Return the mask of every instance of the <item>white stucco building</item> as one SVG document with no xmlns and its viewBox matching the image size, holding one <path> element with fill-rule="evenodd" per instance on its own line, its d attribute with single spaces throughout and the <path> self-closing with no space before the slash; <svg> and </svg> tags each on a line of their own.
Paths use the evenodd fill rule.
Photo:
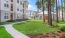
<svg viewBox="0 0 65 38">
<path fill-rule="evenodd" d="M 43 12 L 41 10 L 38 14 L 37 20 L 38 19 L 39 20 L 43 20 Z M 44 16 L 47 21 L 48 19 L 48 11 L 44 11 Z M 54 18 L 55 20 L 56 18 L 56 13 L 51 12 L 52 14 L 52 20 Z M 53 16 L 54 16 L 55 17 L 53 17 Z"/>
<path fill-rule="evenodd" d="M 35 19 L 36 15 L 37 12 L 32 10 L 28 10 L 28 18 L 31 19 Z"/>
<path fill-rule="evenodd" d="M 8 20 L 12 20 L 21 19 L 25 18 L 23 19 L 28 19 L 26 18 L 26 14 L 28 11 L 28 4 L 27 0 L 0 0 L 0 22 L 4 22 Z"/>
</svg>

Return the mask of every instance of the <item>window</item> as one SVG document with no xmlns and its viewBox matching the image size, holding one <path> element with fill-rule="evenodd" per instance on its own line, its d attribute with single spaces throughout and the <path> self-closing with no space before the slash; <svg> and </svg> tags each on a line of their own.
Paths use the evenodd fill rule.
<svg viewBox="0 0 65 38">
<path fill-rule="evenodd" d="M 10 1 L 13 2 L 13 0 Z"/>
<path fill-rule="evenodd" d="M 8 19 L 8 15 L 10 14 L 6 13 L 5 14 L 4 19 Z"/>
<path fill-rule="evenodd" d="M 19 11 L 19 8 L 17 8 L 17 11 Z"/>
<path fill-rule="evenodd" d="M 22 9 L 19 10 L 22 11 Z"/>
<path fill-rule="evenodd" d="M 11 4 L 11 11 L 13 11 L 13 4 Z"/>
<path fill-rule="evenodd" d="M 17 0 L 17 3 L 19 3 L 19 0 Z"/>
<path fill-rule="evenodd" d="M 9 4 L 4 3 L 4 7 L 9 8 Z"/>
<path fill-rule="evenodd" d="M 31 11 L 30 14 L 31 16 Z"/>
<path fill-rule="evenodd" d="M 19 7 L 20 11 L 21 12 L 22 12 L 22 8 Z"/>
<path fill-rule="evenodd" d="M 9 5 L 7 3 L 7 8 L 9 8 Z"/>
<path fill-rule="evenodd" d="M 20 1 L 21 6 L 22 5 L 22 1 Z"/>
<path fill-rule="evenodd" d="M 17 19 L 19 19 L 19 16 L 17 14 Z"/>
<path fill-rule="evenodd" d="M 9 2 L 7 1 L 6 1 L 7 3 Z"/>
<path fill-rule="evenodd" d="M 3 0 L 7 3 L 8 3 L 8 0 Z"/>
<path fill-rule="evenodd" d="M 4 2 L 4 7 L 8 7 L 7 6 Z"/>
</svg>

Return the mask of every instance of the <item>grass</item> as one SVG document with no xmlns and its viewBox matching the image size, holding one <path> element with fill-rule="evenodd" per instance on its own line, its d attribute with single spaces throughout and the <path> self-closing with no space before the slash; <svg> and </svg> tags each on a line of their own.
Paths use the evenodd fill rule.
<svg viewBox="0 0 65 38">
<path fill-rule="evenodd" d="M 8 34 L 4 27 L 0 27 L 0 38 L 13 38 L 9 33 Z"/>
<path fill-rule="evenodd" d="M 14 22 L 0 22 L 0 25 L 9 24 Z"/>
<path fill-rule="evenodd" d="M 27 20 L 28 19 L 23 19 L 25 20 L 11 20 L 13 21 L 10 20 L 6 22 L 0 22 L 0 25 L 9 24 L 17 22 L 19 22 Z"/>
<path fill-rule="evenodd" d="M 13 25 L 14 28 L 21 32 L 25 34 L 34 34 L 38 33 L 39 34 L 43 33 L 54 32 L 58 30 L 57 26 L 56 28 L 53 28 L 46 24 L 45 26 L 42 22 L 43 21 L 28 21 L 30 22 L 25 22 Z"/>
<path fill-rule="evenodd" d="M 58 25 L 60 27 L 65 26 L 65 21 L 59 21 L 59 23 L 56 23 L 56 21 L 53 21 L 53 24 Z"/>
<path fill-rule="evenodd" d="M 9 24 L 17 22 L 21 22 L 19 21 L 11 21 L 9 22 L 0 22 L 0 25 Z"/>
</svg>

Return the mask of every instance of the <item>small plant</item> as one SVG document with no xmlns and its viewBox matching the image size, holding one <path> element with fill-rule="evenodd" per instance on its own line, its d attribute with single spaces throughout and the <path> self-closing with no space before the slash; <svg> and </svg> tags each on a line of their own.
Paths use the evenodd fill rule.
<svg viewBox="0 0 65 38">
<path fill-rule="evenodd" d="M 61 27 L 61 29 L 60 30 L 65 32 L 65 26 Z"/>
</svg>

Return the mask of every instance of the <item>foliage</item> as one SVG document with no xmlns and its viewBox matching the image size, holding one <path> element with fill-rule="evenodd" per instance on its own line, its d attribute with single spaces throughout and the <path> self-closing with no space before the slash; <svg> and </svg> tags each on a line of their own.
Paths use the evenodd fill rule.
<svg viewBox="0 0 65 38">
<path fill-rule="evenodd" d="M 65 26 L 62 26 L 60 30 L 63 31 L 65 31 Z"/>
<path fill-rule="evenodd" d="M 37 8 L 40 9 L 42 4 L 42 2 L 38 1 L 37 3 L 36 1 Z"/>
<path fill-rule="evenodd" d="M 6 22 L 14 22 L 16 20 L 9 20 Z"/>
<path fill-rule="evenodd" d="M 9 33 L 8 34 L 4 27 L 0 27 L 0 38 L 13 38 Z"/>
</svg>

